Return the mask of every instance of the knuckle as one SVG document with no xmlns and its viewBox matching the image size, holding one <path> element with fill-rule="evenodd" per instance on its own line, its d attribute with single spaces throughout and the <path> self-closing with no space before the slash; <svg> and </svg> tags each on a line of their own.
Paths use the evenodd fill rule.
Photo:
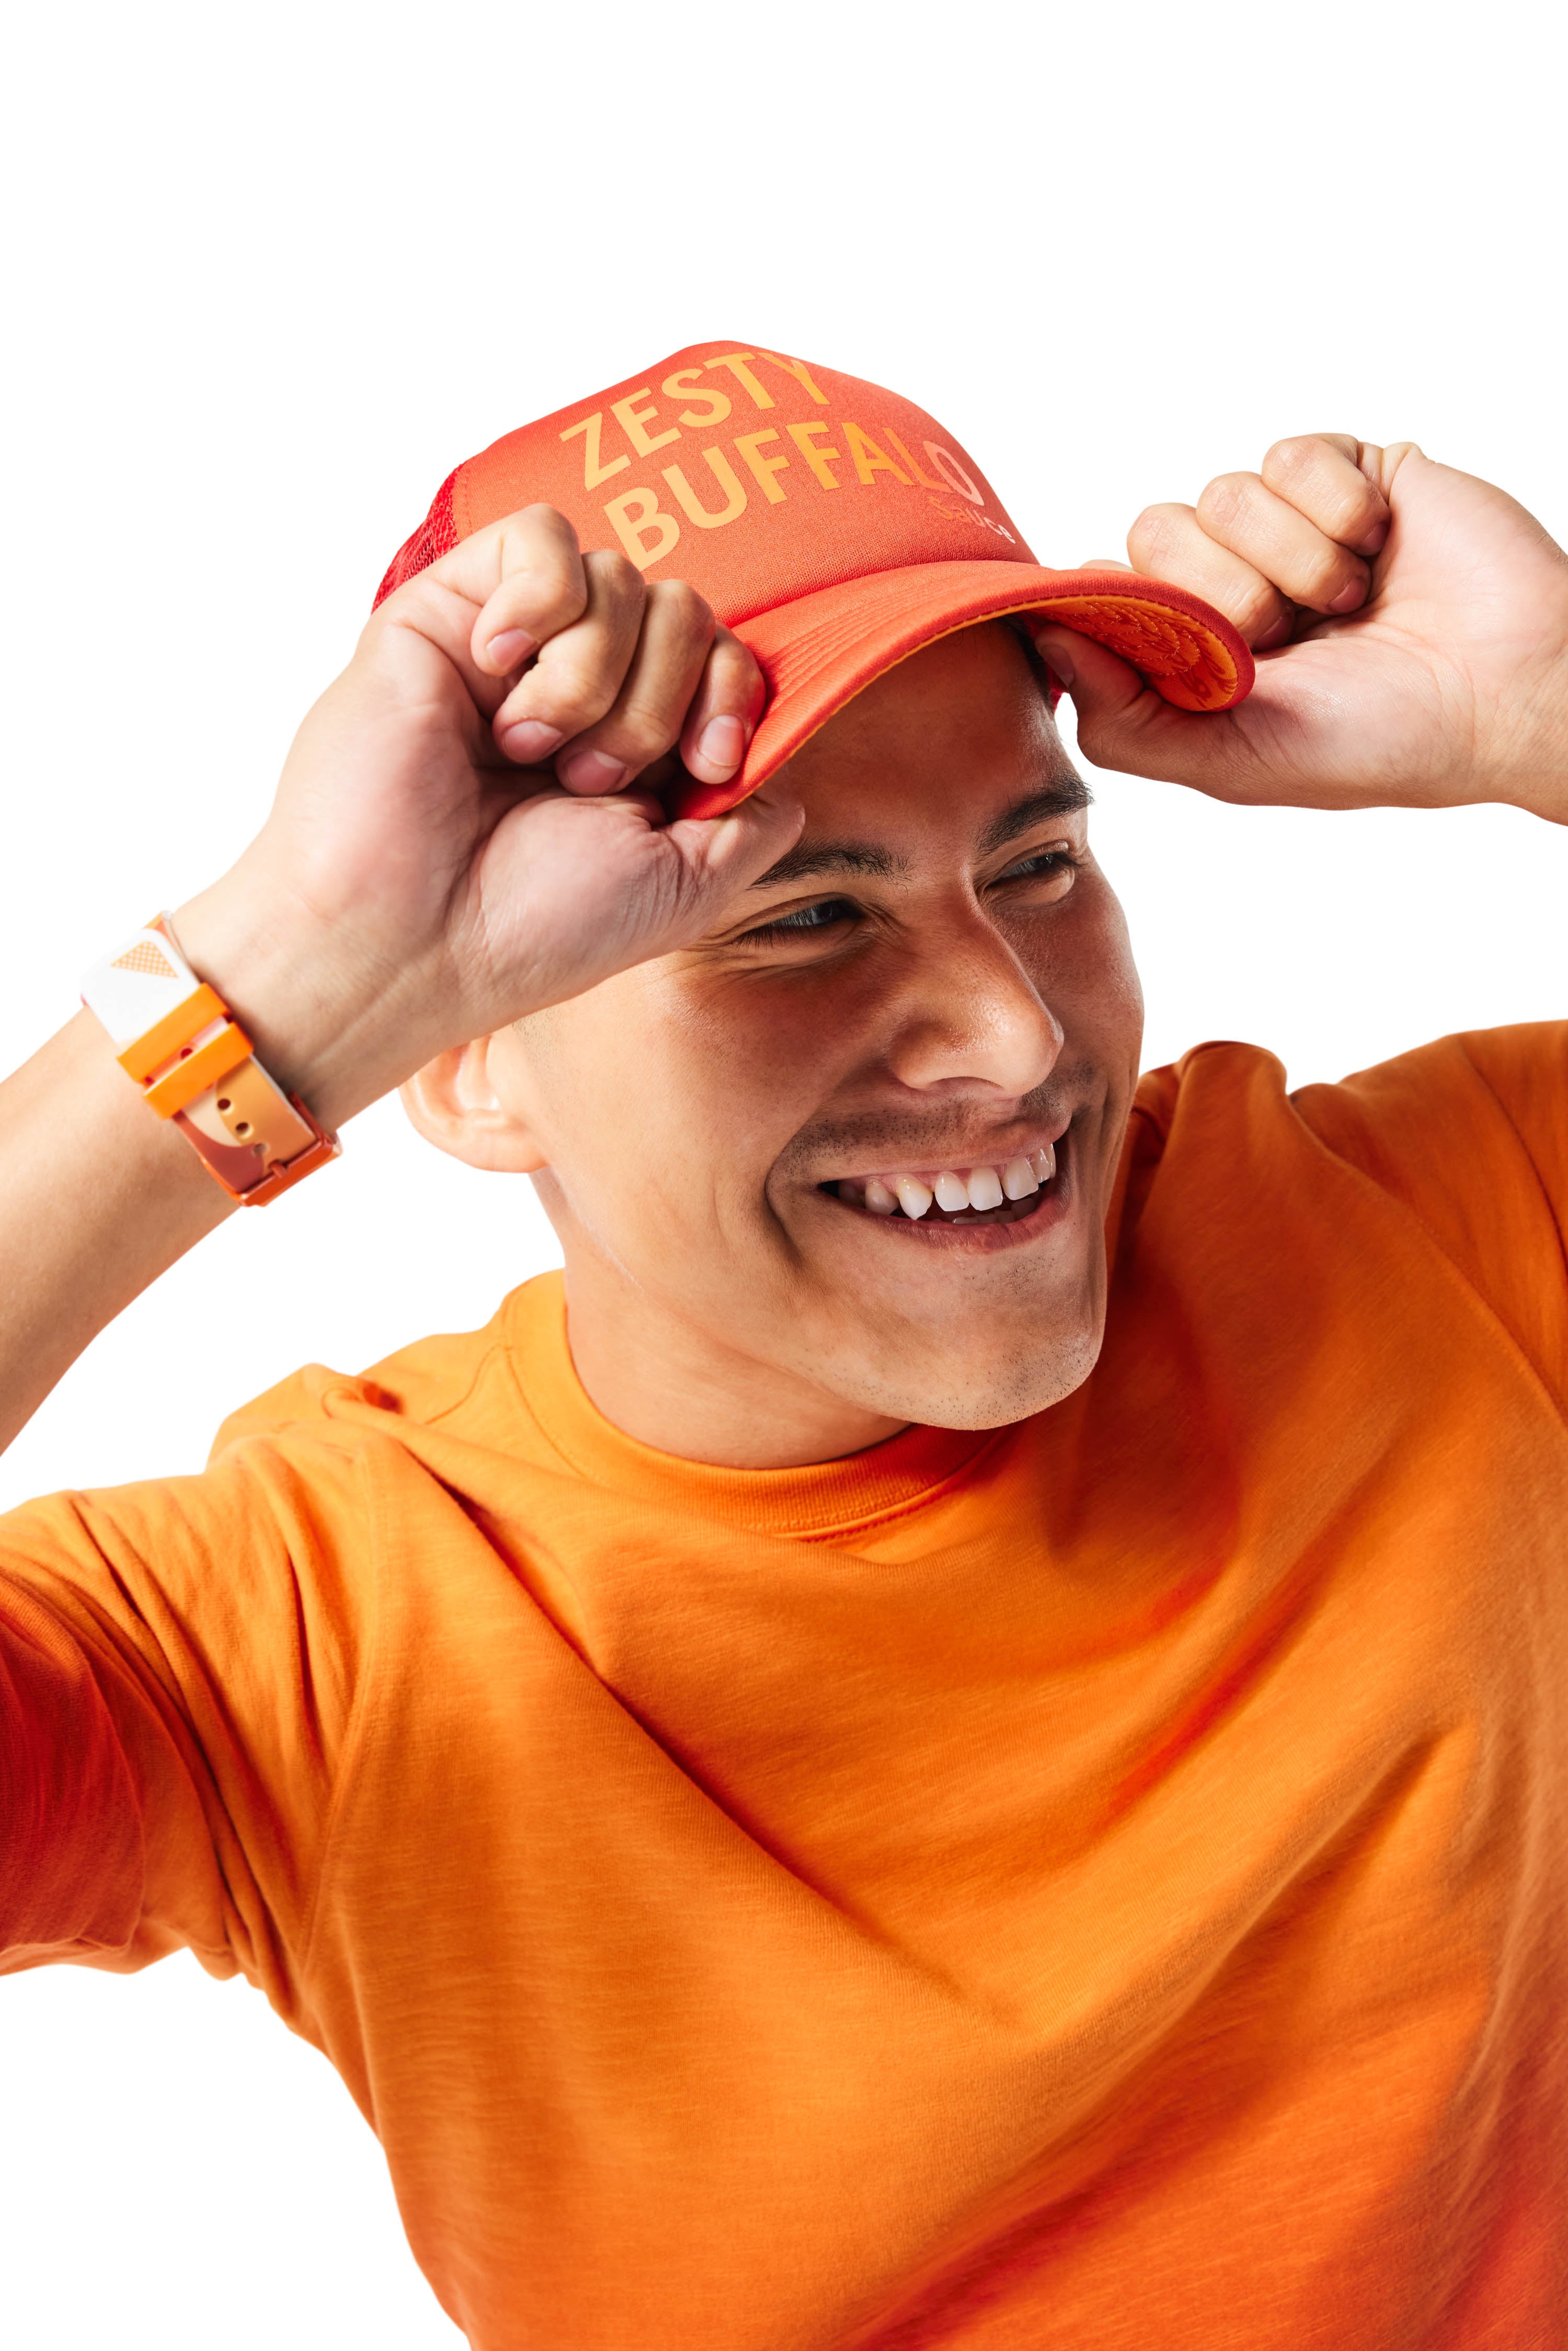
<svg viewBox="0 0 1568 2351">
<path fill-rule="evenodd" d="M 718 624 L 710 604 L 688 580 L 677 580 L 650 584 L 647 590 L 650 609 L 657 608 L 663 619 L 669 621 L 681 634 L 706 644 L 712 643 Z"/>
<path fill-rule="evenodd" d="M 671 748 L 679 738 L 680 716 L 645 697 L 632 697 L 614 713 L 611 726 L 605 729 L 606 746 L 635 766 L 644 766 Z"/>
<path fill-rule="evenodd" d="M 526 716 L 547 720 L 570 736 L 599 721 L 613 705 L 621 678 L 602 664 L 585 663 L 557 666 L 547 675 L 536 670 L 526 682 L 522 690 L 527 698 Z"/>
<path fill-rule="evenodd" d="M 1334 551 L 1327 551 L 1310 564 L 1299 590 L 1299 601 L 1313 607 L 1325 606 L 1336 596 L 1354 582 L 1360 582 L 1364 577 L 1361 568 Z"/>
<path fill-rule="evenodd" d="M 602 668 L 576 680 L 571 695 L 570 709 L 575 717 L 577 730 L 597 724 L 613 709 L 620 684 L 619 677 Z"/>
<path fill-rule="evenodd" d="M 1221 535 L 1240 523 L 1246 517 L 1262 483 L 1260 475 L 1239 471 L 1216 477 L 1204 488 L 1196 509 L 1198 523 L 1212 535 Z"/>
<path fill-rule="evenodd" d="M 1127 547 L 1135 569 L 1154 569 L 1174 554 L 1184 530 L 1190 525 L 1192 510 L 1173 503 L 1148 507 L 1137 517 L 1127 535 Z"/>
<path fill-rule="evenodd" d="M 754 722 L 760 715 L 768 695 L 767 680 L 754 658 L 748 656 L 744 664 L 736 664 L 715 681 L 716 698 L 721 701 L 724 708 Z"/>
<path fill-rule="evenodd" d="M 1264 459 L 1263 477 L 1267 486 L 1307 514 L 1317 526 L 1333 538 L 1344 538 L 1364 531 L 1380 511 L 1381 499 L 1354 460 L 1361 444 L 1341 442 L 1338 435 L 1300 435 L 1273 444 Z"/>
<path fill-rule="evenodd" d="M 1317 467 L 1322 445 L 1321 436 L 1293 434 L 1272 444 L 1263 459 L 1262 476 L 1267 481 L 1282 485 L 1299 481 Z"/>
<path fill-rule="evenodd" d="M 623 553 L 597 549 L 585 556 L 582 562 L 591 580 L 591 600 L 617 611 L 641 610 L 647 598 L 648 587 L 642 574 Z"/>
<path fill-rule="evenodd" d="M 746 699 L 765 694 L 767 684 L 759 664 L 750 648 L 722 625 L 716 625 L 710 660 L 710 674 L 722 691 Z"/>
<path fill-rule="evenodd" d="M 537 501 L 518 510 L 507 520 L 532 533 L 542 533 L 556 538 L 575 551 L 579 545 L 576 528 L 568 516 L 547 502 Z"/>
<path fill-rule="evenodd" d="M 529 575 L 518 578 L 508 601 L 519 618 L 529 621 L 534 634 L 542 639 L 572 626 L 587 611 L 587 590 L 580 578 L 559 567 L 541 567 Z"/>
<path fill-rule="evenodd" d="M 507 518 L 500 528 L 503 576 L 494 598 L 517 617 L 528 619 L 538 633 L 550 633 L 573 622 L 586 607 L 587 595 L 574 533 L 569 522 L 549 507 L 534 506 Z"/>
<path fill-rule="evenodd" d="M 1288 601 L 1279 590 L 1260 579 L 1256 589 L 1233 597 L 1228 616 L 1249 646 L 1278 625 L 1290 609 Z"/>
</svg>

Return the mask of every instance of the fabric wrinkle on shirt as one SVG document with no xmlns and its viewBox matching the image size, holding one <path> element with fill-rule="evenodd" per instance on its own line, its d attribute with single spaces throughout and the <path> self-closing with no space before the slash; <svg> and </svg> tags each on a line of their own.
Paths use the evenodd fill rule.
<svg viewBox="0 0 1568 2351">
<path fill-rule="evenodd" d="M 635 1443 L 597 1415 L 572 1373 L 559 1276 L 527 1283 L 484 1332 L 423 1342 L 359 1378 L 308 1369 L 234 1417 L 203 1476 L 37 1502 L 0 1521 L 0 1673 L 15 1831 L 0 1844 L 0 1963 L 134 1966 L 186 1945 L 216 1974 L 243 1970 L 338 2067 L 382 2140 L 415 2255 L 478 2351 L 570 2343 L 575 2351 L 1494 2351 L 1557 2345 L 1565 2331 L 1564 1813 L 1568 1811 L 1567 1027 L 1450 1038 L 1343 1083 L 1289 1093 L 1270 1056 L 1219 1044 L 1144 1080 L 1122 1170 L 1106 1343 L 1097 1371 L 1061 1405 L 1000 1432 L 915 1428 L 846 1461 L 758 1473 L 689 1465 Z"/>
</svg>

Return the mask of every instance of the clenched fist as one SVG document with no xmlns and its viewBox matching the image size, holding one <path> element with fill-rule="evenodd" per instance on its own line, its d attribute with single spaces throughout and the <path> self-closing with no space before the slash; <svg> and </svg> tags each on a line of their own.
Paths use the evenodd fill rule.
<svg viewBox="0 0 1568 2351">
<path fill-rule="evenodd" d="M 738 768 L 765 697 L 755 660 L 684 582 L 648 584 L 622 555 L 580 552 L 571 527 L 553 509 L 536 506 L 480 531 L 382 604 L 345 672 L 309 712 L 290 751 L 268 823 L 229 875 L 177 913 L 177 933 L 196 967 L 231 998 L 267 1061 L 331 1123 L 350 1115 L 436 1055 L 695 937 L 796 838 L 802 816 L 780 783 L 717 820 L 667 821 L 655 788 L 679 758 L 703 782 L 726 782 Z"/>
<path fill-rule="evenodd" d="M 1270 448 L 1258 474 L 1230 473 L 1209 484 L 1195 507 L 1172 504 L 1146 509 L 1127 538 L 1132 569 L 1190 589 L 1226 612 L 1259 655 L 1257 685 L 1247 702 L 1222 716 L 1195 717 L 1171 708 L 1105 650 L 1055 628 L 1040 632 L 1040 649 L 1071 688 L 1082 748 L 1098 765 L 1181 782 L 1228 800 L 1333 808 L 1508 801 L 1568 822 L 1568 559 L 1531 515 L 1499 488 L 1429 459 L 1411 443 L 1384 449 L 1339 434 L 1285 439 Z"/>
</svg>

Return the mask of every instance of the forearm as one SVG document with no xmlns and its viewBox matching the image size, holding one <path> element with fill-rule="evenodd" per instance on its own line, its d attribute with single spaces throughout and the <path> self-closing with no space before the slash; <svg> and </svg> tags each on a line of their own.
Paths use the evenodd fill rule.
<svg viewBox="0 0 1568 2351">
<path fill-rule="evenodd" d="M 83 1011 L 0 1087 L 0 1444 L 7 1445 L 91 1339 L 162 1273 L 225 1218 L 234 1207 L 176 1129 L 150 1112 L 120 1068 L 99 1022 Z"/>
<path fill-rule="evenodd" d="M 782 786 L 758 794 L 721 823 L 668 822 L 652 791 L 573 789 L 497 750 L 493 725 L 601 750 L 627 782 L 675 747 L 704 783 L 731 778 L 765 701 L 754 658 L 678 583 L 656 604 L 622 559 L 579 552 L 569 524 L 539 507 L 488 527 L 386 601 L 295 739 L 268 824 L 225 877 L 175 910 L 174 931 L 190 967 L 225 1000 L 267 1073 L 332 1130 L 434 1061 L 640 962 L 687 945 L 798 837 L 802 811 Z M 0 1089 L 0 1447 L 9 1441 L 92 1337 L 234 1207 L 183 1137 L 141 1102 L 96 1019 L 84 1013 Z M 506 669 L 494 648 L 556 643 L 561 660 Z M 638 726 L 616 718 L 636 658 Z M 729 745 L 723 758 L 703 747 L 720 722 Z"/>
<path fill-rule="evenodd" d="M 118 1062 L 112 1043 L 95 1017 L 83 1010 L 0 1088 L 0 1447 L 8 1444 L 90 1340 L 166 1270 L 227 1217 L 235 1206 L 173 1123 L 158 1117 Z M 291 906 L 287 893 L 229 877 L 177 911 L 175 932 L 196 969 L 230 1004 L 268 1071 L 330 1125 L 340 1124 L 405 1072 L 371 1052 L 355 993 L 332 975 L 324 943 Z"/>
</svg>

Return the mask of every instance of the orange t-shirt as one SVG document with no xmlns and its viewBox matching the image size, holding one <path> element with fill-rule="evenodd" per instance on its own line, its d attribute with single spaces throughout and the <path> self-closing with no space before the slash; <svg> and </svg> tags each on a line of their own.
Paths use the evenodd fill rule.
<svg viewBox="0 0 1568 2351">
<path fill-rule="evenodd" d="M 1063 1405 L 992 1434 L 915 1428 L 860 1457 L 801 1470 L 735 1473 L 653 1454 L 603 1422 L 573 1378 L 557 1278 L 529 1283 L 482 1333 L 425 1342 L 361 1379 L 309 1370 L 231 1423 L 204 1476 L 37 1503 L 0 1520 L 10 1805 L 0 1862 L 0 1940 L 13 1967 L 57 1957 L 128 1968 L 186 1944 L 216 1973 L 241 1969 L 339 2068 L 383 2142 L 413 2248 L 448 2310 L 482 2351 L 878 2351 L 1028 2346 L 1034 2351 L 1523 2351 L 1568 2340 L 1568 1027 L 1455 1038 L 1343 1083 L 1286 1095 L 1277 1064 L 1252 1048 L 1209 1046 L 1140 1089 L 1113 1223 L 1113 1297 L 1101 1365 Z"/>
</svg>

